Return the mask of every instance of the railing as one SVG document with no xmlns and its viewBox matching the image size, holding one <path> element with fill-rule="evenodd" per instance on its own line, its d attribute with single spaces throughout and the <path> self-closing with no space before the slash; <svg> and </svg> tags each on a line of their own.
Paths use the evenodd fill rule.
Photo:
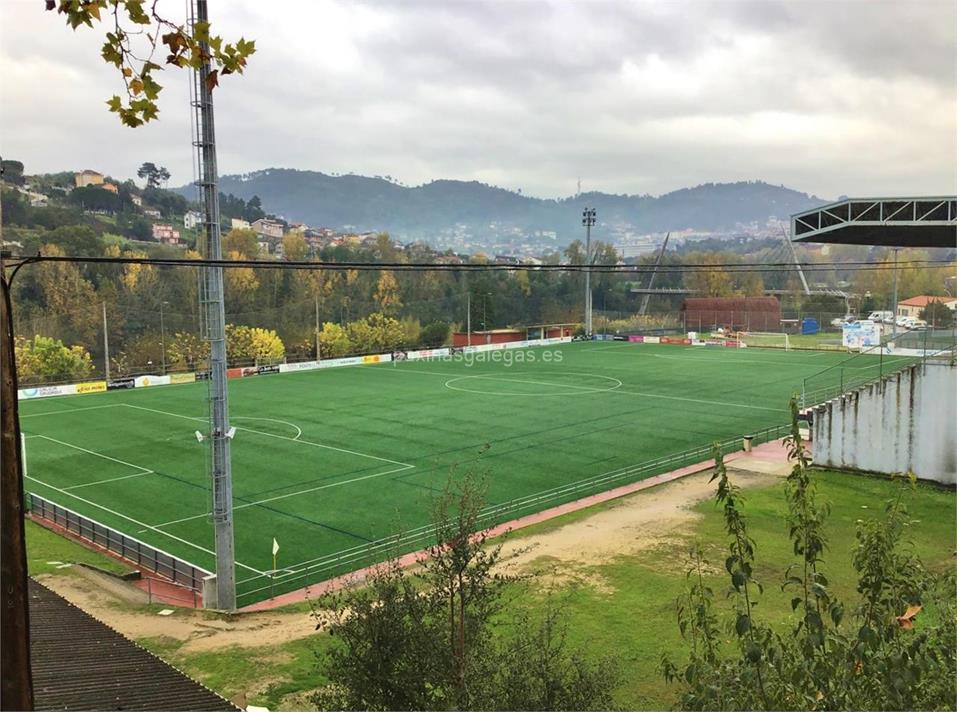
<svg viewBox="0 0 957 712">
<path fill-rule="evenodd" d="M 927 361 L 945 358 L 953 359 L 955 354 L 955 343 L 933 350 L 924 349 L 920 356 L 885 356 L 885 346 L 874 347 L 867 351 L 863 351 L 843 361 L 804 379 L 802 384 L 801 407 L 808 408 L 820 404 L 854 390 L 881 381 L 885 378 L 896 374 L 916 364 L 921 364 Z M 815 386 L 812 379 L 820 379 L 831 381 L 823 386 Z M 867 366 L 847 365 L 859 363 L 858 359 L 870 359 Z M 875 351 L 878 360 L 874 363 Z"/>
<path fill-rule="evenodd" d="M 258 576 L 239 581 L 237 599 L 240 605 L 245 605 L 360 569 L 406 553 L 423 549 L 434 542 L 434 525 L 428 524 L 395 535 L 296 564 L 276 572 L 274 576 Z M 713 455 L 714 442 L 683 451 L 501 503 L 486 506 L 478 516 L 479 528 L 486 529 L 555 506 L 682 467 L 705 462 Z M 749 434 L 754 445 L 778 439 L 788 434 L 790 425 L 779 425 L 761 429 Z M 743 437 L 738 436 L 717 442 L 724 455 L 739 451 L 743 448 Z"/>
<path fill-rule="evenodd" d="M 106 549 L 138 567 L 151 571 L 179 585 L 201 594 L 204 578 L 210 576 L 209 572 L 181 559 L 115 530 L 94 520 L 32 493 L 25 493 L 27 509 L 35 516 L 45 520 L 83 539 Z"/>
</svg>

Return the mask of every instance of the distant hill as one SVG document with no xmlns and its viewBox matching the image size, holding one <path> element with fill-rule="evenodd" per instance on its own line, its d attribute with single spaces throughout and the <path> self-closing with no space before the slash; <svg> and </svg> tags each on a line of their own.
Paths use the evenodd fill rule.
<svg viewBox="0 0 957 712">
<path fill-rule="evenodd" d="M 220 191 L 246 199 L 258 194 L 265 210 L 293 221 L 333 228 L 352 226 L 357 230 L 386 230 L 398 235 L 432 235 L 459 224 L 484 230 L 492 223 L 529 230 L 551 230 L 562 236 L 580 234 L 580 213 L 585 205 L 597 208 L 600 223 L 627 223 L 642 233 L 690 228 L 710 231 L 733 230 L 736 225 L 764 221 L 771 216 L 785 218 L 791 214 L 826 202 L 814 196 L 758 181 L 721 184 L 708 183 L 655 197 L 647 195 L 617 195 L 595 192 L 562 199 L 539 199 L 474 181 L 439 180 L 415 187 L 403 186 L 384 178 L 349 175 L 332 176 L 318 172 L 287 169 L 267 169 L 244 175 L 221 176 Z M 192 195 L 192 188 L 183 188 L 186 194 Z"/>
</svg>

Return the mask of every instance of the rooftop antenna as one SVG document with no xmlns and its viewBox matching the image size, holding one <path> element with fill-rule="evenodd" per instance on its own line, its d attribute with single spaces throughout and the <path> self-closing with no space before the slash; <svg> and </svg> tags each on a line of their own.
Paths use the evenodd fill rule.
<svg viewBox="0 0 957 712">
<path fill-rule="evenodd" d="M 211 518 L 214 526 L 216 565 L 215 605 L 217 609 L 230 611 L 236 609 L 235 571 L 230 444 L 232 431 L 229 426 L 226 369 L 225 315 L 223 291 L 223 268 L 219 266 L 203 266 L 202 270 L 200 299 L 205 323 L 205 337 L 210 346 L 208 389 L 209 431 L 205 439 L 208 444 L 211 497 Z M 217 161 L 216 156 L 213 102 L 209 81 L 210 63 L 206 58 L 198 69 L 193 71 L 190 89 L 191 104 L 195 113 L 193 144 L 196 149 L 196 167 L 204 214 L 205 240 L 205 257 L 209 260 L 222 260 Z M 207 0 L 191 0 L 189 21 L 191 28 L 198 22 L 208 23 Z M 209 47 L 202 41 L 199 48 L 208 55 Z"/>
</svg>

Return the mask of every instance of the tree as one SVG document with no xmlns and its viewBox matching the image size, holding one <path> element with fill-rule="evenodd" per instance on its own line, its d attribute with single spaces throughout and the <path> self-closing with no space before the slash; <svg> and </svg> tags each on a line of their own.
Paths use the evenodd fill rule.
<svg viewBox="0 0 957 712">
<path fill-rule="evenodd" d="M 58 339 L 38 335 L 31 339 L 16 337 L 14 347 L 19 379 L 24 383 L 40 383 L 82 380 L 92 375 L 93 367 L 91 356 L 83 347 L 76 345 L 68 347 Z"/>
<path fill-rule="evenodd" d="M 284 259 L 291 261 L 303 261 L 308 255 L 309 251 L 309 247 L 303 235 L 297 232 L 291 232 L 282 237 L 283 253 Z"/>
<path fill-rule="evenodd" d="M 240 325 L 226 324 L 226 337 L 227 353 L 231 362 L 241 362 L 250 361 L 257 365 L 261 363 L 275 363 L 282 360 L 285 354 L 284 344 L 275 331 L 254 327 Z"/>
<path fill-rule="evenodd" d="M 235 43 L 224 42 L 222 37 L 211 34 L 209 22 L 195 22 L 191 27 L 176 25 L 157 14 L 157 2 L 152 3 L 148 12 L 143 9 L 144 0 L 47 0 L 46 7 L 65 16 L 67 24 L 74 30 L 81 25 L 92 27 L 94 22 L 99 22 L 105 10 L 113 30 L 107 33 L 101 52 L 102 59 L 117 68 L 124 84 L 127 96 L 125 101 L 117 94 L 106 101 L 110 111 L 116 113 L 124 125 L 136 127 L 157 117 L 159 111 L 157 98 L 163 87 L 155 80 L 155 73 L 164 69 L 151 60 L 161 45 L 167 53 L 165 62 L 168 66 L 197 69 L 206 61 L 213 67 L 206 82 L 209 90 L 217 86 L 219 77 L 234 73 L 242 73 L 249 57 L 255 52 L 255 42 L 241 38 Z"/>
<path fill-rule="evenodd" d="M 420 341 L 422 345 L 431 348 L 439 347 L 445 344 L 449 335 L 450 327 L 448 323 L 442 322 L 433 322 L 422 328 L 420 335 Z"/>
<path fill-rule="evenodd" d="M 4 182 L 14 185 L 21 186 L 25 184 L 24 171 L 24 165 L 21 161 L 15 160 L 5 159 L 0 162 L 0 170 L 2 173 Z"/>
<path fill-rule="evenodd" d="M 351 352 L 351 347 L 350 341 L 346 331 L 340 325 L 329 322 L 324 323 L 320 332 L 320 346 L 322 358 L 335 358 L 343 356 Z"/>
<path fill-rule="evenodd" d="M 387 270 L 383 270 L 380 274 L 377 284 L 377 288 L 375 294 L 375 301 L 380 311 L 385 314 L 395 314 L 402 305 L 397 281 L 392 271 Z"/>
<path fill-rule="evenodd" d="M 558 612 L 550 608 L 540 621 L 527 616 L 505 617 L 506 592 L 516 579 L 497 571 L 502 545 L 491 546 L 486 532 L 477 532 L 485 492 L 474 473 L 467 473 L 458 483 L 451 479 L 433 504 L 433 542 L 419 572 L 407 573 L 395 561 L 379 566 L 366 585 L 326 597 L 315 611 L 319 629 L 329 631 L 333 644 L 323 655 L 322 670 L 331 683 L 314 698 L 320 708 L 385 710 L 514 709 L 608 709 L 617 677 L 608 660 L 591 660 L 569 646 Z"/>
<path fill-rule="evenodd" d="M 223 237 L 222 244 L 223 253 L 235 253 L 239 256 L 235 259 L 242 259 L 253 260 L 259 258 L 259 253 L 258 236 L 252 229 L 232 229 Z"/>
<path fill-rule="evenodd" d="M 204 371 L 208 368 L 209 342 L 194 333 L 186 332 L 176 332 L 167 345 L 167 361 L 175 370 Z"/>
<path fill-rule="evenodd" d="M 926 307 L 920 311 L 919 317 L 933 328 L 939 328 L 946 329 L 950 327 L 954 319 L 954 312 L 940 301 L 935 300 L 928 303 Z"/>
<path fill-rule="evenodd" d="M 957 694 L 957 648 L 953 644 L 957 628 L 954 572 L 938 574 L 925 570 L 912 546 L 902 541 L 910 521 L 903 501 L 908 485 L 904 484 L 886 506 L 882 518 L 858 520 L 853 566 L 857 573 L 860 602 L 845 625 L 845 606 L 833 595 L 823 569 L 829 506 L 819 500 L 809 468 L 810 461 L 798 429 L 796 400 L 791 402 L 792 429 L 786 441 L 793 466 L 784 490 L 788 506 L 786 522 L 796 560 L 784 574 L 783 589 L 791 591 L 796 624 L 781 634 L 756 618 L 753 612 L 763 590 L 754 577 L 758 543 L 750 538 L 738 488 L 729 480 L 719 447 L 715 446 L 716 501 L 722 506 L 728 537 L 728 557 L 724 565 L 731 577 L 731 600 L 736 603 L 726 624 L 736 644 L 726 645 L 713 594 L 704 577 L 707 564 L 699 547 L 693 548 L 688 590 L 677 602 L 679 628 L 689 647 L 688 661 L 679 667 L 666 655 L 661 664 L 666 679 L 681 686 L 681 709 L 809 709 L 832 710 L 869 709 L 950 709 Z M 924 602 L 933 601 L 939 609 L 939 619 L 916 620 Z"/>
<path fill-rule="evenodd" d="M 137 171 L 137 176 L 146 181 L 146 187 L 154 189 L 158 188 L 170 179 L 170 172 L 164 167 L 159 167 L 151 162 L 144 162 Z"/>
</svg>

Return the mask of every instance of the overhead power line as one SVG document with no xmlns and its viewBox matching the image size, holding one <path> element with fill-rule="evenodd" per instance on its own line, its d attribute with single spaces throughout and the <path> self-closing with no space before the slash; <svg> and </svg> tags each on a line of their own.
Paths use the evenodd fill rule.
<svg viewBox="0 0 957 712">
<path fill-rule="evenodd" d="M 614 274 L 681 273 L 720 269 L 729 272 L 774 272 L 794 269 L 795 265 L 793 261 L 749 263 L 742 262 L 675 264 L 656 266 L 652 264 L 644 265 L 520 264 L 465 263 L 461 264 L 435 263 L 404 263 L 340 262 L 160 258 L 136 257 L 58 256 L 37 254 L 32 256 L 15 256 L 8 258 L 8 263 L 16 269 L 28 264 L 51 263 L 134 265 L 161 267 L 220 267 L 228 269 L 283 269 L 329 271 L 377 271 L 386 270 L 398 272 L 493 272 L 497 271 L 558 272 L 585 272 Z M 880 262 L 853 261 L 837 262 L 801 263 L 804 272 L 817 272 L 839 270 L 892 270 L 893 266 Z M 898 262 L 898 269 L 931 269 L 954 268 L 953 260 L 919 259 Z"/>
</svg>

